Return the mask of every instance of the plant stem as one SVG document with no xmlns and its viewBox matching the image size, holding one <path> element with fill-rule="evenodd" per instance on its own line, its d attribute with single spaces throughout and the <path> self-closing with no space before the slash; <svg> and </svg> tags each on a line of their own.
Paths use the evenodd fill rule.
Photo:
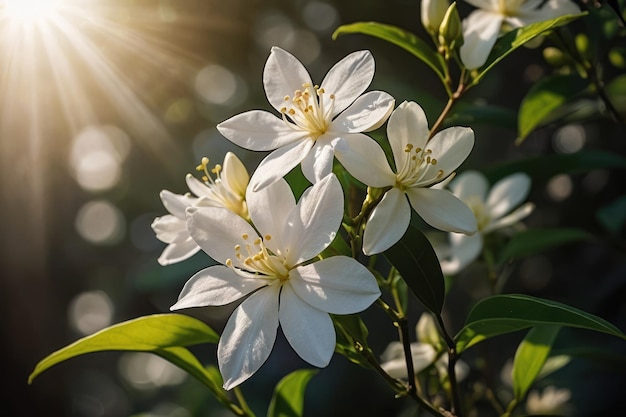
<svg viewBox="0 0 626 417">
<path fill-rule="evenodd" d="M 433 125 L 429 133 L 429 140 L 435 135 L 440 128 L 444 121 L 447 116 L 454 105 L 461 97 L 467 89 L 464 82 L 465 74 L 465 70 L 463 70 L 460 77 L 460 81 L 456 91 L 451 94 L 444 108 L 438 118 Z"/>
<path fill-rule="evenodd" d="M 254 412 L 250 409 L 244 397 L 242 392 L 239 387 L 235 387 L 233 390 L 234 393 L 240 406 L 244 413 L 244 414 L 241 415 L 252 417 L 256 417 L 255 416 Z"/>
<path fill-rule="evenodd" d="M 456 350 L 456 345 L 454 341 L 447 331 L 441 314 L 436 314 L 436 319 L 447 346 L 448 346 L 448 376 L 450 384 L 452 407 L 452 413 L 457 417 L 462 417 L 461 402 L 456 378 L 455 367 L 458 356 Z"/>
</svg>

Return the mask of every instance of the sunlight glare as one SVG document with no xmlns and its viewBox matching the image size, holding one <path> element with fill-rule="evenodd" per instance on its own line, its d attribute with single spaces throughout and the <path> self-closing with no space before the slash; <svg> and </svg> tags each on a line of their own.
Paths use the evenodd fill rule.
<svg viewBox="0 0 626 417">
<path fill-rule="evenodd" d="M 54 15 L 61 0 L 4 0 L 0 5 L 2 4 L 4 17 L 12 21 L 18 21 L 24 23 L 38 22 L 46 19 Z"/>
</svg>

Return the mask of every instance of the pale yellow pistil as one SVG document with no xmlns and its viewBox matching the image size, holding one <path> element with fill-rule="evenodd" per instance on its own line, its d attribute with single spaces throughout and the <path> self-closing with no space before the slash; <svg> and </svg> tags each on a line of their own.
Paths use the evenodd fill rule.
<svg viewBox="0 0 626 417">
<path fill-rule="evenodd" d="M 266 235 L 263 239 L 257 238 L 250 245 L 248 233 L 243 235 L 245 254 L 242 254 L 242 246 L 237 244 L 234 248 L 235 252 L 235 257 L 245 265 L 247 270 L 256 272 L 267 277 L 274 277 L 283 282 L 289 279 L 289 270 L 283 261 L 282 257 L 276 255 L 267 249 L 263 241 L 271 241 L 271 235 Z M 232 259 L 227 259 L 225 265 L 234 270 Z"/>
<path fill-rule="evenodd" d="M 301 90 L 296 90 L 293 97 L 285 96 L 283 100 L 290 105 L 281 108 L 282 118 L 289 127 L 295 130 L 304 130 L 311 133 L 311 139 L 315 140 L 327 131 L 332 119 L 332 114 L 334 107 L 334 94 L 329 94 L 330 102 L 329 106 L 323 98 L 326 93 L 324 89 L 316 85 L 312 87 L 309 83 L 304 83 Z"/>
<path fill-rule="evenodd" d="M 424 186 L 428 186 L 443 179 L 445 174 L 443 170 L 434 171 L 437 164 L 437 159 L 433 157 L 431 149 L 423 149 L 419 147 L 415 148 L 412 144 L 407 144 L 404 150 L 405 154 L 404 164 L 402 164 L 400 170 L 396 175 L 396 182 L 395 186 L 403 190 L 416 187 Z"/>
<path fill-rule="evenodd" d="M 225 187 L 221 179 L 222 165 L 216 164 L 209 172 L 209 158 L 203 157 L 200 164 L 196 168 L 197 171 L 203 172 L 202 181 L 208 186 L 209 190 L 210 198 L 229 210 L 246 219 L 249 219 L 249 215 L 245 198 L 245 196 L 236 194 Z M 214 179 L 211 174 L 216 178 Z"/>
<path fill-rule="evenodd" d="M 477 220 L 478 230 L 481 231 L 491 223 L 491 217 L 488 210 L 487 210 L 483 201 L 477 196 L 471 196 L 464 201 L 466 204 L 472 211 Z"/>
</svg>

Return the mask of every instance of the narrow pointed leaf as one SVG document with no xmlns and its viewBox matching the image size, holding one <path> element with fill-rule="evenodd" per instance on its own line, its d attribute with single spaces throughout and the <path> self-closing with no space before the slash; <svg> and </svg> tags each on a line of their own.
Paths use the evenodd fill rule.
<svg viewBox="0 0 626 417">
<path fill-rule="evenodd" d="M 514 235 L 503 248 L 499 255 L 499 263 L 503 263 L 513 259 L 524 257 L 534 254 L 562 245 L 591 239 L 592 235 L 585 231 L 580 229 L 570 228 L 561 228 L 559 229 L 531 229 L 520 232 Z"/>
<path fill-rule="evenodd" d="M 51 354 L 38 363 L 29 378 L 29 384 L 37 376 L 52 366 L 71 358 L 88 353 L 103 351 L 139 351 L 152 352 L 162 356 L 187 370 L 198 365 L 204 369 L 197 361 L 193 361 L 186 353 L 179 349 L 168 350 L 166 349 L 205 343 L 218 343 L 219 337 L 209 326 L 194 318 L 180 314 L 157 314 L 131 320 L 114 325 L 79 340 Z"/>
<path fill-rule="evenodd" d="M 299 417 L 303 416 L 304 396 L 306 387 L 311 378 L 317 373 L 317 370 L 309 369 L 304 369 L 292 372 L 281 380 L 276 386 L 267 414 L 268 417 Z"/>
<path fill-rule="evenodd" d="M 549 325 L 566 326 L 587 329 L 612 335 L 626 340 L 626 335 L 610 322 L 594 315 L 564 304 L 539 298 L 519 294 L 517 295 L 500 295 L 489 297 L 478 302 L 471 311 L 464 326 L 455 337 L 458 353 L 482 341 L 495 336 L 543 325 Z"/>
<path fill-rule="evenodd" d="M 424 234 L 411 224 L 402 239 L 383 254 L 387 259 L 397 270 L 403 278 L 412 292 L 429 310 L 438 315 L 442 312 L 445 294 L 445 284 L 439 261 L 432 246 Z"/>
<path fill-rule="evenodd" d="M 578 74 L 560 74 L 554 76 L 548 77 L 541 80 L 532 87 L 523 99 L 520 105 L 518 120 L 518 137 L 515 143 L 520 144 L 534 129 L 551 121 L 553 116 L 557 110 L 587 89 L 589 85 L 589 81 L 580 77 Z"/>
<path fill-rule="evenodd" d="M 414 34 L 395 26 L 374 22 L 358 22 L 337 27 L 331 38 L 336 39 L 339 35 L 352 34 L 365 34 L 382 39 L 398 46 L 415 56 L 431 68 L 445 84 L 444 63 L 442 57 L 435 52 L 428 44 Z"/>
<path fill-rule="evenodd" d="M 561 16 L 557 18 L 531 24 L 514 30 L 506 34 L 497 40 L 485 64 L 479 71 L 472 82 L 473 85 L 477 84 L 486 74 L 490 70 L 499 62 L 515 50 L 535 38 L 556 28 L 567 24 L 587 14 L 588 13 L 581 13 L 579 14 Z"/>
<path fill-rule="evenodd" d="M 550 325 L 533 327 L 520 344 L 516 352 L 514 360 L 512 374 L 514 396 L 518 402 L 522 401 L 530 388 L 537 378 L 543 368 L 550 353 L 553 344 L 560 329 L 560 326 Z"/>
</svg>

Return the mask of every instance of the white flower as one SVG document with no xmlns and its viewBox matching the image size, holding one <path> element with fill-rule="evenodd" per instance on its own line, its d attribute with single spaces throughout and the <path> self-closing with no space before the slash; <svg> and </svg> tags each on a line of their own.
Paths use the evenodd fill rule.
<svg viewBox="0 0 626 417">
<path fill-rule="evenodd" d="M 216 176 L 212 179 L 207 167 L 209 162 L 208 158 L 203 158 L 202 163 L 197 169 L 204 171 L 205 175 L 202 182 L 188 173 L 186 180 L 188 187 L 197 197 L 188 194 L 180 195 L 164 190 L 159 194 L 163 204 L 170 214 L 155 219 L 151 225 L 158 239 L 168 244 L 157 261 L 162 265 L 167 265 L 185 260 L 192 256 L 200 249 L 188 232 L 186 218 L 186 209 L 193 206 L 224 207 L 244 218 L 249 218 L 245 198 L 246 189 L 249 181 L 249 175 L 244 165 L 231 151 L 225 155 L 223 167 L 218 164 L 210 171 Z"/>
<path fill-rule="evenodd" d="M 570 390 L 564 388 L 560 389 L 553 386 L 547 386 L 541 394 L 537 391 L 532 391 L 527 395 L 526 408 L 527 412 L 534 415 L 570 415 L 571 407 L 568 403 L 571 397 L 571 393 Z"/>
<path fill-rule="evenodd" d="M 438 353 L 442 348 L 438 332 L 431 315 L 427 313 L 423 313 L 418 322 L 416 327 L 418 342 L 411 343 L 410 347 L 415 375 L 434 364 L 437 371 L 442 378 L 447 376 L 448 356 L 446 352 L 440 355 Z M 406 380 L 408 376 L 406 365 L 406 360 L 402 343 L 395 341 L 389 344 L 381 356 L 381 368 L 392 377 Z M 469 367 L 465 362 L 458 360 L 455 364 L 455 375 L 458 381 L 465 379 L 469 373 Z M 421 335 L 428 335 L 426 339 L 421 339 Z"/>
<path fill-rule="evenodd" d="M 488 184 L 486 178 L 480 173 L 476 171 L 465 171 L 450 183 L 450 190 L 471 208 L 476 218 L 478 226 L 478 233 L 469 236 L 452 233 L 449 236 L 451 256 L 441 262 L 442 269 L 445 274 L 452 275 L 458 272 L 478 257 L 483 247 L 483 236 L 499 229 L 511 226 L 530 214 L 535 206 L 531 203 L 527 203 L 515 209 L 519 204 L 527 198 L 530 188 L 530 179 L 525 173 L 518 173 L 510 175 L 496 182 L 488 192 Z"/>
<path fill-rule="evenodd" d="M 461 59 L 467 69 L 479 68 L 484 64 L 500 33 L 504 30 L 503 25 L 507 24 L 511 29 L 526 26 L 532 23 L 555 18 L 563 15 L 574 14 L 580 11 L 577 5 L 569 0 L 549 0 L 543 4 L 544 0 L 465 0 L 479 9 L 472 12 L 463 22 L 464 43 L 460 50 Z"/>
<path fill-rule="evenodd" d="M 334 148 L 339 139 L 349 137 L 360 142 L 370 138 L 360 132 L 372 130 L 382 125 L 393 109 L 394 99 L 389 94 L 379 91 L 372 91 L 362 95 L 374 76 L 374 60 L 369 51 L 360 51 L 352 53 L 333 66 L 319 86 L 314 85 L 305 67 L 292 55 L 277 47 L 273 47 L 264 69 L 263 81 L 267 99 L 274 108 L 282 114 L 280 118 L 267 111 L 255 110 L 237 115 L 219 124 L 217 128 L 227 139 L 244 148 L 257 151 L 273 151 L 260 163 L 251 181 L 252 190 L 257 191 L 281 178 L 302 161 L 302 170 L 307 179 L 314 183 L 328 175 L 332 169 Z"/>
<path fill-rule="evenodd" d="M 470 233 L 476 232 L 476 221 L 470 209 L 449 191 L 430 187 L 445 180 L 466 158 L 474 145 L 474 134 L 470 128 L 452 127 L 439 132 L 429 141 L 428 123 L 422 108 L 414 102 L 403 102 L 392 114 L 388 122 L 387 135 L 390 143 L 397 172 L 393 172 L 388 163 L 384 152 L 374 140 L 363 141 L 346 138 L 336 149 L 337 158 L 354 177 L 369 186 L 378 188 L 391 187 L 370 215 L 365 230 L 363 242 L 363 252 L 368 255 L 382 252 L 400 240 L 409 225 L 411 206 L 430 225 L 440 230 Z"/>
<path fill-rule="evenodd" d="M 192 307 L 224 305 L 244 298 L 229 319 L 218 344 L 218 362 L 224 381 L 224 388 L 229 389 L 243 382 L 258 370 L 268 357 L 274 344 L 279 324 L 289 343 L 302 359 L 315 366 L 324 367 L 329 363 L 335 347 L 336 337 L 330 314 L 350 314 L 362 311 L 381 295 L 373 274 L 354 259 L 342 255 L 309 262 L 330 244 L 335 237 L 343 215 L 343 192 L 337 179 L 332 173 L 305 191 L 297 205 L 287 182 L 281 179 L 260 191 L 247 193 L 247 202 L 254 227 L 242 218 L 223 208 L 188 208 L 188 227 L 193 238 L 203 250 L 222 265 L 210 267 L 199 272 L 187 282 L 172 310 Z"/>
</svg>

